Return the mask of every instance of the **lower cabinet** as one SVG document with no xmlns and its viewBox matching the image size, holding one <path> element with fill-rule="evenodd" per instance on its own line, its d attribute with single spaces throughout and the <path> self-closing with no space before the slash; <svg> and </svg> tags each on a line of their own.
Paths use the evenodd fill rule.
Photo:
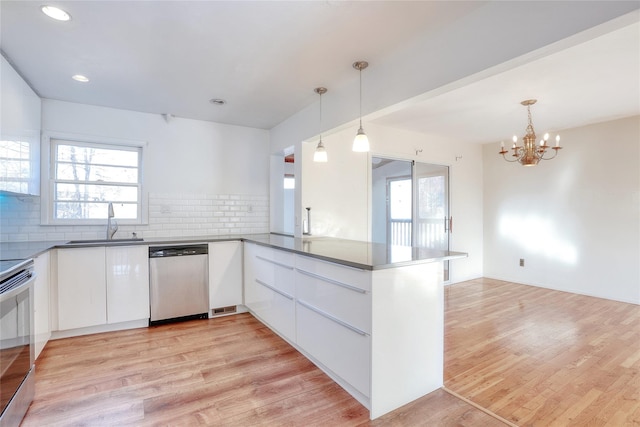
<svg viewBox="0 0 640 427">
<path fill-rule="evenodd" d="M 299 349 L 365 404 L 370 394 L 371 372 L 371 272 L 351 268 L 272 248 L 245 242 L 245 304 L 257 317 Z"/>
<path fill-rule="evenodd" d="M 258 317 L 275 331 L 291 342 L 295 343 L 295 322 L 294 255 L 290 253 L 254 244 L 245 243 L 245 305 Z"/>
<path fill-rule="evenodd" d="M 99 247 L 58 249 L 57 254 L 57 330 L 61 331 L 145 319 L 149 319 L 149 291 L 148 246 L 116 246 L 108 247 Z"/>
<path fill-rule="evenodd" d="M 297 312 L 296 324 L 297 334 L 297 345 L 363 395 L 369 397 L 370 383 L 370 335 L 351 326 L 321 311 L 314 307 L 298 301 L 296 308 Z"/>
<path fill-rule="evenodd" d="M 370 394 L 371 368 L 371 272 L 348 267 L 303 256 L 297 255 L 295 279 L 297 303 L 296 310 L 296 323 L 297 343 L 299 347 L 339 378 L 349 387 L 364 397 L 365 403 Z"/>
<path fill-rule="evenodd" d="M 226 242 L 213 242 L 208 244 L 209 280 L 209 307 L 215 315 L 219 309 L 220 313 L 226 313 L 225 308 L 243 304 L 243 281 L 242 266 L 243 262 L 242 255 L 242 242 L 238 241 L 228 241 Z"/>
<path fill-rule="evenodd" d="M 111 324 L 116 323 L 149 318 L 150 313 L 149 296 L 149 277 L 148 246 L 115 246 L 106 248 L 106 291 L 107 323 Z"/>
<path fill-rule="evenodd" d="M 105 254 L 106 247 L 102 246 L 90 248 L 73 248 L 58 250 L 58 274 L 57 278 L 58 288 L 58 330 L 66 330 L 107 324 L 107 304 Z"/>
</svg>

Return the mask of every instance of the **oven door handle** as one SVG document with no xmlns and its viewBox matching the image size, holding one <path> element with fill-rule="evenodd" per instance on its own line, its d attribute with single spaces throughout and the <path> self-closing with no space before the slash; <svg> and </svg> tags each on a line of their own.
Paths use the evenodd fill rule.
<svg viewBox="0 0 640 427">
<path fill-rule="evenodd" d="M 0 302 L 4 301 L 16 296 L 32 285 L 34 281 L 36 276 L 36 272 L 30 272 L 30 274 L 26 276 L 26 280 L 15 287 L 1 294 L 0 295 Z"/>
</svg>

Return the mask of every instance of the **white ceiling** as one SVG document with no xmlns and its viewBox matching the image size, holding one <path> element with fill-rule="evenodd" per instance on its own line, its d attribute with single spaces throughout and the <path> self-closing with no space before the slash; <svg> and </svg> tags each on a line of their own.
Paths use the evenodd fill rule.
<svg viewBox="0 0 640 427">
<path fill-rule="evenodd" d="M 526 63 L 440 94 L 422 96 L 425 100 L 409 102 L 399 110 L 388 113 L 380 112 L 372 122 L 382 125 L 423 133 L 437 139 L 461 142 L 482 143 L 494 142 L 503 140 L 508 144 L 512 135 L 523 136 L 527 125 L 527 110 L 520 102 L 527 99 L 538 99 L 537 103 L 531 107 L 533 123 L 538 134 L 640 114 L 640 23 L 636 22 L 632 24 L 563 50 Z"/>
<path fill-rule="evenodd" d="M 425 34 L 441 37 L 445 30 L 488 4 L 484 1 L 285 1 L 53 1 L 71 14 L 72 20 L 65 23 L 52 21 L 40 12 L 41 1 L 0 1 L 0 50 L 41 97 L 80 103 L 269 129 L 318 100 L 313 88 L 320 86 L 332 88 L 357 84 L 358 74 L 350 65 L 361 58 L 378 65 Z M 371 116 L 372 122 L 454 139 L 478 143 L 507 139 L 514 132 L 521 133 L 526 125 L 526 110 L 518 103 L 525 98 L 539 98 L 532 110 L 535 128 L 554 130 L 640 113 L 640 29 L 636 23 L 576 46 L 490 76 L 462 86 L 452 84 L 452 90 L 428 93 Z M 85 74 L 92 80 L 85 85 L 70 79 L 74 74 Z M 224 98 L 228 104 L 219 107 L 209 103 L 209 98 Z M 398 64 L 399 77 L 405 64 Z"/>
<path fill-rule="evenodd" d="M 55 22 L 38 10 L 43 2 L 2 0 L 1 5 L 1 46 L 4 53 L 41 97 L 104 106 L 269 129 L 316 100 L 315 86 L 335 87 L 345 81 L 359 78 L 351 63 L 357 60 L 377 61 L 427 28 L 436 29 L 480 6 L 483 2 L 370 2 L 317 1 L 313 2 L 275 1 L 54 1 L 73 17 L 69 22 Z M 70 79 L 72 74 L 84 74 L 92 80 L 84 86 Z M 222 98 L 228 102 L 223 108 L 209 103 L 211 98 Z"/>
</svg>

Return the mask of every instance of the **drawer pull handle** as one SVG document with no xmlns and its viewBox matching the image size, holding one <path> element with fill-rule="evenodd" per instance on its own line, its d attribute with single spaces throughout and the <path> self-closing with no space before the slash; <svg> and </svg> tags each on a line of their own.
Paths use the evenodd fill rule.
<svg viewBox="0 0 640 427">
<path fill-rule="evenodd" d="M 258 279 L 255 279 L 256 282 L 261 285 L 288 299 L 293 300 L 294 298 L 286 293 Z"/>
<path fill-rule="evenodd" d="M 368 336 L 369 334 L 331 315 L 318 308 L 315 307 L 299 299 L 298 298 L 297 302 L 304 307 L 346 328 L 362 336 Z"/>
<path fill-rule="evenodd" d="M 357 287 L 350 285 L 331 279 L 324 277 L 320 275 L 303 270 L 299 269 L 295 269 L 299 272 L 304 275 L 330 283 L 359 293 L 366 294 L 367 291 Z"/>
<path fill-rule="evenodd" d="M 256 255 L 256 258 L 270 263 L 290 270 L 294 270 L 294 267 L 278 262 L 268 259 L 258 255 Z"/>
</svg>

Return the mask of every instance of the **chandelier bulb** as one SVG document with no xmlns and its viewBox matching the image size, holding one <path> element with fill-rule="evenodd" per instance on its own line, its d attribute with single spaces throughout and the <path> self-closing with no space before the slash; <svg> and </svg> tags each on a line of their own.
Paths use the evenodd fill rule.
<svg viewBox="0 0 640 427">
<path fill-rule="evenodd" d="M 560 135 L 556 135 L 556 139 L 555 137 L 556 143 L 556 147 L 560 146 L 559 145 L 560 139 Z"/>
<path fill-rule="evenodd" d="M 515 145 L 516 142 L 517 144 L 518 139 L 516 135 L 514 135 L 512 139 Z"/>
</svg>

